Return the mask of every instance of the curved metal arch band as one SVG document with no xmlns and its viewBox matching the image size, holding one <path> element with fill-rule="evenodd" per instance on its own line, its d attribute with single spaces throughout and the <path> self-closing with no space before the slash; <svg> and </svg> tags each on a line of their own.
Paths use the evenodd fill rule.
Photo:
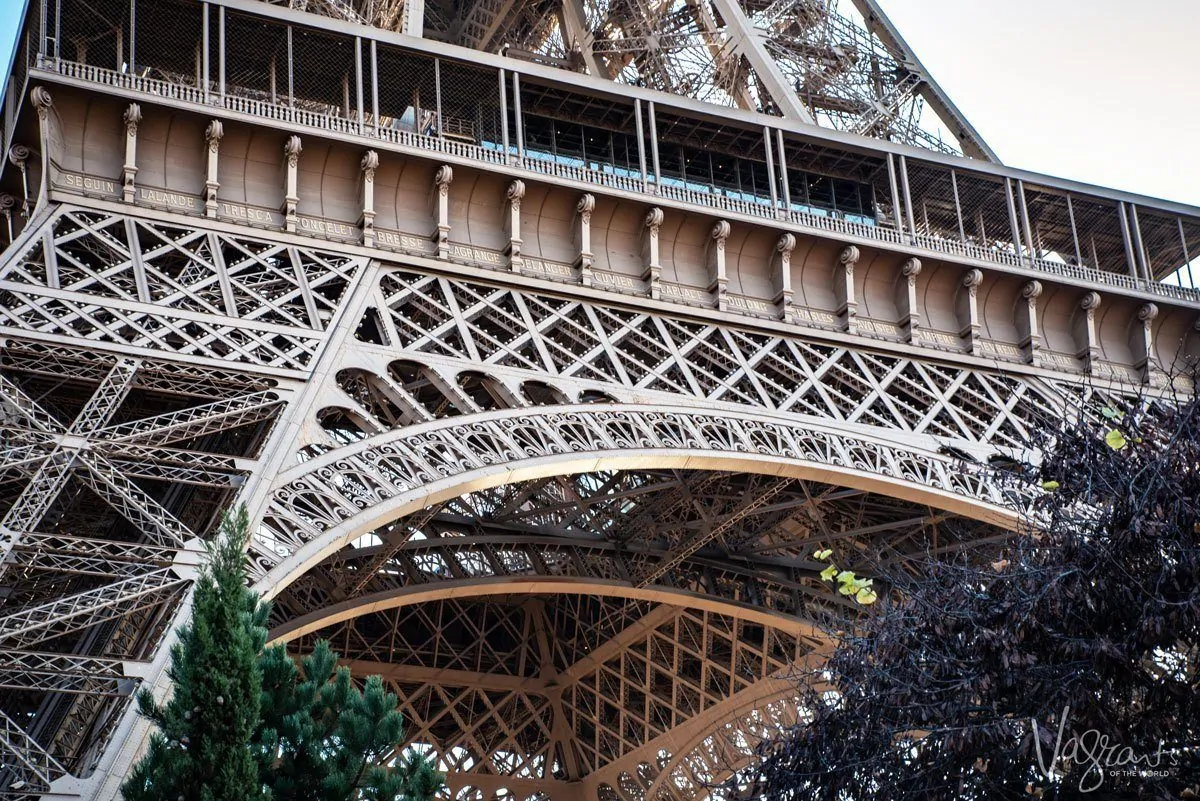
<svg viewBox="0 0 1200 801">
<path fill-rule="evenodd" d="M 587 595 L 628 600 L 638 600 L 717 613 L 780 630 L 786 633 L 824 643 L 828 637 L 813 623 L 748 604 L 678 589 L 656 586 L 641 588 L 617 581 L 560 577 L 494 577 L 483 579 L 468 579 L 440 582 L 436 586 L 424 585 L 408 586 L 345 601 L 292 620 L 269 633 L 272 644 L 284 643 L 327 627 L 365 614 L 449 599 L 478 598 L 501 595 Z"/>
<path fill-rule="evenodd" d="M 351 540 L 421 508 L 477 490 L 554 475 L 648 467 L 747 472 L 819 481 L 906 499 L 1010 529 L 1016 528 L 1015 498 L 984 471 L 967 471 L 953 459 L 910 444 L 763 414 L 724 412 L 718 415 L 687 407 L 591 405 L 502 410 L 463 418 L 449 418 L 395 430 L 322 455 L 283 474 L 268 503 L 251 558 L 259 580 L 255 588 L 271 598 L 295 578 Z"/>
</svg>

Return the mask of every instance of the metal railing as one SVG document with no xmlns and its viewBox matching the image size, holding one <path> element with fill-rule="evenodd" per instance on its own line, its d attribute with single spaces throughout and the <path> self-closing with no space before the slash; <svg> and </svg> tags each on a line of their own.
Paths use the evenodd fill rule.
<svg viewBox="0 0 1200 801">
<path fill-rule="evenodd" d="M 337 113 L 325 113 L 254 97 L 257 92 L 227 86 L 224 94 L 196 86 L 194 82 L 172 81 L 68 61 L 43 60 L 37 67 L 71 78 L 165 99 L 217 107 L 261 119 L 335 133 L 376 139 L 407 148 L 437 153 L 457 158 L 621 191 L 648 195 L 646 202 L 651 204 L 657 196 L 715 211 L 761 219 L 775 226 L 782 222 L 823 234 L 834 234 L 914 248 L 935 254 L 1045 273 L 1067 279 L 1107 285 L 1200 304 L 1200 290 L 1055 261 L 936 236 L 903 234 L 887 223 L 869 224 L 833 215 L 820 215 L 683 187 L 570 164 L 527 155 L 523 157 L 493 147 L 396 128 Z"/>
</svg>

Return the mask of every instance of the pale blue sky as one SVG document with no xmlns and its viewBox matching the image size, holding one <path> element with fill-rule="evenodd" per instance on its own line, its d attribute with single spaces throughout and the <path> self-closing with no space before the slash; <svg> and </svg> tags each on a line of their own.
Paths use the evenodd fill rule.
<svg viewBox="0 0 1200 801">
<path fill-rule="evenodd" d="M 1200 56 L 1194 43 L 1200 39 L 1200 3 L 1195 0 L 994 0 L 879 0 L 929 70 L 1006 164 L 1092 183 L 1200 205 Z M 5 64 L 23 0 L 0 0 L 0 50 Z"/>
</svg>

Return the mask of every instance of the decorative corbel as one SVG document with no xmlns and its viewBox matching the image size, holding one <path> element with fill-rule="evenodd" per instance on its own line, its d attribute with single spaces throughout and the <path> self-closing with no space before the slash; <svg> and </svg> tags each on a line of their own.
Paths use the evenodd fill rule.
<svg viewBox="0 0 1200 801">
<path fill-rule="evenodd" d="M 770 268 L 773 286 L 775 291 L 773 300 L 780 319 L 786 322 L 797 322 L 797 316 L 793 305 L 793 291 L 791 282 L 790 259 L 797 243 L 795 235 L 790 233 L 783 233 L 777 241 L 772 256 Z"/>
<path fill-rule="evenodd" d="M 649 209 L 644 219 L 644 232 L 642 246 L 644 270 L 641 279 L 647 283 L 651 299 L 656 300 L 660 299 L 661 293 L 661 269 L 659 240 L 661 227 L 664 221 L 664 213 L 661 208 L 655 207 Z"/>
<path fill-rule="evenodd" d="M 374 207 L 374 184 L 376 171 L 380 162 L 378 153 L 373 150 L 367 150 L 360 161 L 360 166 L 362 173 L 362 209 L 360 223 L 364 246 L 373 247 L 375 243 L 374 221 L 376 213 Z"/>
<path fill-rule="evenodd" d="M 576 206 L 575 223 L 575 232 L 579 246 L 579 254 L 576 259 L 575 265 L 580 269 L 580 281 L 583 286 L 592 286 L 592 268 L 594 261 L 591 243 L 591 222 L 596 203 L 595 196 L 589 193 L 584 193 L 580 198 Z"/>
<path fill-rule="evenodd" d="M 122 171 L 122 199 L 126 202 L 133 202 L 136 195 L 135 177 L 138 170 L 136 163 L 137 137 L 138 127 L 142 117 L 142 113 L 139 103 L 130 103 L 123 115 L 123 120 L 125 128 L 125 159 Z"/>
<path fill-rule="evenodd" d="M 15 199 L 12 195 L 4 194 L 0 196 L 0 213 L 5 219 L 7 235 L 7 240 L 10 244 L 13 240 L 12 210 L 15 206 Z"/>
<path fill-rule="evenodd" d="M 431 238 L 435 242 L 437 259 L 449 259 L 449 239 L 450 231 L 448 198 L 450 185 L 453 180 L 453 171 L 451 166 L 447 164 L 439 167 L 434 175 L 433 200 L 435 207 L 435 228 Z"/>
<path fill-rule="evenodd" d="M 707 257 L 707 263 L 709 280 L 708 291 L 712 294 L 717 310 L 722 311 L 727 310 L 727 289 L 728 279 L 726 269 L 726 243 L 732 227 L 727 220 L 718 220 L 712 228 Z"/>
<path fill-rule="evenodd" d="M 301 138 L 294 134 L 285 141 L 284 148 L 286 176 L 285 183 L 285 195 L 283 207 L 285 218 L 285 231 L 294 232 L 297 226 L 298 182 L 298 161 L 302 151 Z"/>
<path fill-rule="evenodd" d="M 1159 314 L 1159 307 L 1154 303 L 1144 303 L 1137 309 L 1136 318 L 1131 327 L 1130 336 L 1130 344 L 1134 360 L 1134 366 L 1141 374 L 1142 381 L 1147 384 L 1152 382 L 1155 370 L 1153 350 L 1153 322 Z"/>
<path fill-rule="evenodd" d="M 507 187 L 505 200 L 508 211 L 507 220 L 507 227 L 509 235 L 509 243 L 506 249 L 506 253 L 509 257 L 509 267 L 511 272 L 519 272 L 523 266 L 520 214 L 521 202 L 526 192 L 526 187 L 523 181 L 515 178 Z"/>
<path fill-rule="evenodd" d="M 220 186 L 218 178 L 218 166 L 220 142 L 223 137 L 223 122 L 215 119 L 210 122 L 205 131 L 205 139 L 207 144 L 206 155 L 206 178 L 204 190 L 205 208 L 205 216 L 215 218 L 218 210 L 217 196 Z"/>
<path fill-rule="evenodd" d="M 1043 291 L 1043 286 L 1039 280 L 1030 280 L 1023 285 L 1016 306 L 1016 327 L 1021 338 L 1018 345 L 1023 352 L 1027 363 L 1037 364 L 1037 353 L 1041 348 L 1042 340 L 1038 330 L 1037 307 L 1037 301 Z"/>
<path fill-rule="evenodd" d="M 966 341 L 967 352 L 977 356 L 981 327 L 978 305 L 978 291 L 983 279 L 983 272 L 979 269 L 975 268 L 965 271 L 956 294 L 955 303 L 957 322 L 959 326 L 958 335 Z"/>
<path fill-rule="evenodd" d="M 22 216 L 28 216 L 30 202 L 28 180 L 28 160 L 32 152 L 26 145 L 14 144 L 10 148 L 8 154 L 8 160 L 21 173 L 23 198 L 22 207 Z"/>
<path fill-rule="evenodd" d="M 856 334 L 856 313 L 857 307 L 854 282 L 854 269 L 861 256 L 860 250 L 855 245 L 847 245 L 840 253 L 834 266 L 833 286 L 836 301 L 838 305 L 836 313 L 843 331 Z"/>
<path fill-rule="evenodd" d="M 53 101 L 49 92 L 43 86 L 37 86 L 30 91 L 30 100 L 36 111 L 38 119 L 41 148 L 41 172 L 38 198 L 45 198 L 50 177 L 50 157 L 52 152 L 52 117 Z M 30 194 L 24 158 L 19 166 L 22 172 L 24 198 L 22 208 L 23 215 L 27 217 L 30 212 Z M 26 147 L 26 159 L 30 151 Z M 12 150 L 10 150 L 10 161 L 12 158 Z"/>
<path fill-rule="evenodd" d="M 914 257 L 906 260 L 903 264 L 895 286 L 895 300 L 899 316 L 899 322 L 907 342 L 912 343 L 919 338 L 920 316 L 916 293 L 917 279 L 922 269 L 922 262 Z"/>
<path fill-rule="evenodd" d="M 1102 301 L 1101 296 L 1095 290 L 1084 294 L 1080 300 L 1077 308 L 1072 316 L 1072 332 L 1076 347 L 1076 356 L 1082 360 L 1085 368 L 1088 372 L 1092 372 L 1096 361 L 1100 356 L 1100 349 L 1097 335 L 1095 318 L 1096 312 Z"/>
</svg>

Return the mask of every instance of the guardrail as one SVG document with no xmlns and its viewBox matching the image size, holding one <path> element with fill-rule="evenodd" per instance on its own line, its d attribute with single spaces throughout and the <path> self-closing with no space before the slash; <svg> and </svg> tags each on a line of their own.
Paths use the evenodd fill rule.
<svg viewBox="0 0 1200 801">
<path fill-rule="evenodd" d="M 648 203 L 658 196 L 711 210 L 758 218 L 777 226 L 781 222 L 827 234 L 831 233 L 921 249 L 939 256 L 951 256 L 1042 272 L 1067 279 L 1094 282 L 1187 302 L 1200 303 L 1200 290 L 1039 258 L 1032 258 L 1009 251 L 928 235 L 907 236 L 887 225 L 869 224 L 831 215 L 815 214 L 682 187 L 527 155 L 523 157 L 457 139 L 436 137 L 363 119 L 277 103 L 244 94 L 241 89 L 228 87 L 224 94 L 189 83 L 127 73 L 64 60 L 43 60 L 37 68 L 88 82 L 167 99 L 218 107 L 271 121 L 380 140 L 404 147 L 448 155 L 453 157 L 623 191 L 650 195 Z"/>
</svg>

